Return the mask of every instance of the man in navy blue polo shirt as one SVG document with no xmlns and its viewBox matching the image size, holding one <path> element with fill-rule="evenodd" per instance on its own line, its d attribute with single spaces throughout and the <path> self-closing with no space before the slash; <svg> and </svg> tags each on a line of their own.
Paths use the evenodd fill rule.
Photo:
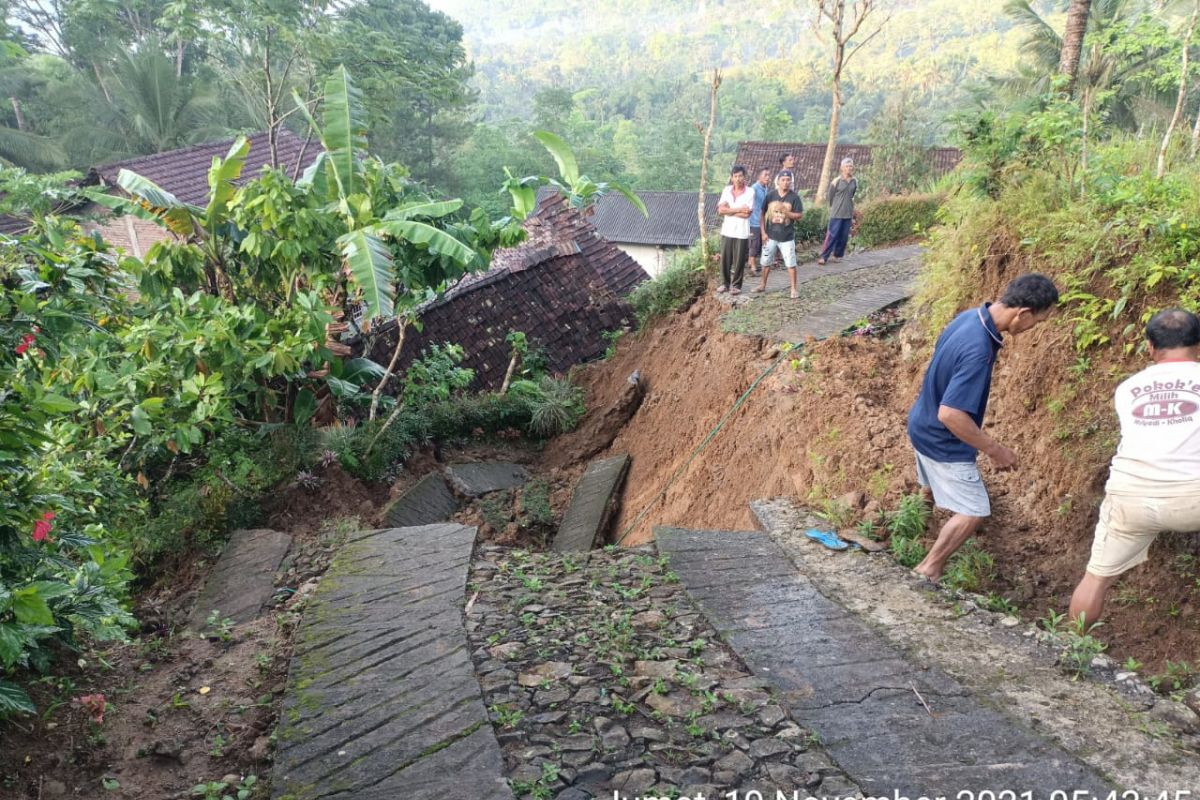
<svg viewBox="0 0 1200 800">
<path fill-rule="evenodd" d="M 1039 274 L 1027 274 L 1012 280 L 997 303 L 987 303 L 960 313 L 940 335 L 919 395 L 908 417 L 908 433 L 916 453 L 918 480 L 932 491 L 935 505 L 954 513 L 940 531 L 937 541 L 914 571 L 934 581 L 939 580 L 949 557 L 976 532 L 983 519 L 990 515 L 990 502 L 976 464 L 977 453 L 982 450 L 1000 471 L 1017 467 L 1017 455 L 982 430 L 990 387 L 994 361 L 1003 343 L 1003 334 L 1018 335 L 1047 319 L 1060 297 L 1051 279 Z"/>
</svg>

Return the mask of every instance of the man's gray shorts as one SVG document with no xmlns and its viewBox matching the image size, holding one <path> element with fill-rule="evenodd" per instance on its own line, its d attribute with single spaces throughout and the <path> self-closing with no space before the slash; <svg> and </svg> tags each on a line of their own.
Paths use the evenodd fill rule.
<svg viewBox="0 0 1200 800">
<path fill-rule="evenodd" d="M 932 490 L 936 506 L 959 514 L 982 518 L 990 516 L 990 501 L 976 464 L 972 462 L 938 462 L 916 451 L 917 473 L 919 484 Z"/>
</svg>

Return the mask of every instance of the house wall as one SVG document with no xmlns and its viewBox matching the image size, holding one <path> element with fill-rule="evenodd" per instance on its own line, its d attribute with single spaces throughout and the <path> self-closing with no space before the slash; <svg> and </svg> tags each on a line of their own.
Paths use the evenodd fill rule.
<svg viewBox="0 0 1200 800">
<path fill-rule="evenodd" d="M 634 259 L 652 278 L 657 276 L 670 265 L 673 254 L 685 249 L 678 247 L 634 244 L 616 242 L 617 247 Z"/>
</svg>

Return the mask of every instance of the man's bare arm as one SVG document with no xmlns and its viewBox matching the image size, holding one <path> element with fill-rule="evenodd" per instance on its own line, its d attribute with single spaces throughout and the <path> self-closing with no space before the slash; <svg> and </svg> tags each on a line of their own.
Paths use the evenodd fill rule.
<svg viewBox="0 0 1200 800">
<path fill-rule="evenodd" d="M 1011 469 L 1017 466 L 1017 457 L 1014 451 L 1002 445 L 987 434 L 977 425 L 972 417 L 964 411 L 940 404 L 938 411 L 938 419 L 949 431 L 966 444 L 988 455 L 998 469 Z"/>
</svg>

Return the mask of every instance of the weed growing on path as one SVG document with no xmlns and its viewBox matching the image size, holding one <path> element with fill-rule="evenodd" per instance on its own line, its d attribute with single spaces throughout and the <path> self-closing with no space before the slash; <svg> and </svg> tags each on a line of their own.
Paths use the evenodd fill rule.
<svg viewBox="0 0 1200 800">
<path fill-rule="evenodd" d="M 898 562 L 909 568 L 915 567 L 925 556 L 927 551 L 920 541 L 924 534 L 930 515 L 929 506 L 920 494 L 909 494 L 902 498 L 896 511 L 889 516 L 887 526 L 890 533 L 890 543 L 892 551 Z"/>
</svg>

